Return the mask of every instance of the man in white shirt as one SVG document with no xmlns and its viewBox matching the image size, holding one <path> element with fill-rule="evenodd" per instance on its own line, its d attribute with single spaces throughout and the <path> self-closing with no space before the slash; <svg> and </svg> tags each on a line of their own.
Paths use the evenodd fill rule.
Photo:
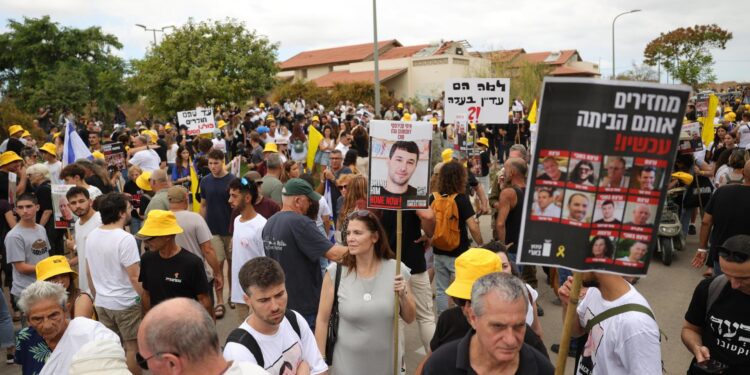
<svg viewBox="0 0 750 375">
<path fill-rule="evenodd" d="M 651 313 L 649 304 L 643 296 L 621 276 L 602 273 L 588 272 L 583 274 L 583 286 L 589 286 L 577 309 L 578 320 L 574 323 L 572 336 L 577 337 L 589 333 L 575 374 L 601 374 L 616 375 L 634 374 L 661 375 L 662 371 L 659 328 Z M 586 333 L 584 328 L 599 315 L 607 310 L 627 304 L 634 304 L 642 306 L 638 311 L 630 309 L 602 320 L 595 324 Z M 567 281 L 559 288 L 559 297 L 563 304 L 563 309 L 567 308 L 572 286 L 572 277 L 568 277 Z"/>
<path fill-rule="evenodd" d="M 539 188 L 536 193 L 537 197 L 537 201 L 533 203 L 532 210 L 532 214 L 537 216 L 554 217 L 559 218 L 561 214 L 561 209 L 554 202 L 554 189 L 543 188 Z"/>
<path fill-rule="evenodd" d="M 229 336 L 223 352 L 225 359 L 230 360 L 256 363 L 273 374 L 282 373 L 282 369 L 289 369 L 292 374 L 301 373 L 320 374 L 326 372 L 328 368 L 319 351 L 313 334 L 305 320 L 300 314 L 286 308 L 288 296 L 286 292 L 284 272 L 278 262 L 268 257 L 258 257 L 251 260 L 240 268 L 239 277 L 244 300 L 252 309 L 253 313 L 236 329 Z"/>
<path fill-rule="evenodd" d="M 62 167 L 62 163 L 57 158 L 57 150 L 56 146 L 52 143 L 46 143 L 38 149 L 43 152 L 41 152 L 42 157 L 45 161 L 44 163 L 48 168 L 52 177 L 51 182 L 53 184 L 64 184 L 64 181 L 60 179 L 60 174 Z"/>
<path fill-rule="evenodd" d="M 90 291 L 86 263 L 86 241 L 90 233 L 102 224 L 100 213 L 93 209 L 89 193 L 85 188 L 75 186 L 68 190 L 66 197 L 73 212 L 79 219 L 75 223 L 74 229 L 75 239 L 68 239 L 66 245 L 70 248 L 74 247 L 78 257 L 71 259 L 71 266 L 78 264 L 79 284 L 80 289 L 86 291 Z"/>
<path fill-rule="evenodd" d="M 128 368 L 133 374 L 140 375 L 141 371 L 136 362 L 137 342 L 137 332 L 141 319 L 141 303 L 142 287 L 138 279 L 140 271 L 140 256 L 134 236 L 123 229 L 129 221 L 132 208 L 125 195 L 121 193 L 109 193 L 101 199 L 98 206 L 103 225 L 91 231 L 86 241 L 86 257 L 89 285 L 95 296 L 94 302 L 98 318 L 106 327 L 119 334 L 122 339 L 126 353 Z"/>
<path fill-rule="evenodd" d="M 233 260 L 231 268 L 231 278 L 232 283 L 230 301 L 236 304 L 239 316 L 243 318 L 249 315 L 248 306 L 243 298 L 243 290 L 240 286 L 238 275 L 241 267 L 251 259 L 265 255 L 262 237 L 262 232 L 267 220 L 255 211 L 253 203 L 260 196 L 257 184 L 249 179 L 244 177 L 232 180 L 229 184 L 229 201 L 233 211 L 240 213 L 234 220 L 234 233 L 232 238 Z"/>
<path fill-rule="evenodd" d="M 143 172 L 147 171 L 151 172 L 160 168 L 161 159 L 160 158 L 156 151 L 148 147 L 148 135 L 141 135 L 134 138 L 133 143 L 134 148 L 142 147 L 146 147 L 146 148 L 136 152 L 129 160 L 129 164 L 139 166 Z"/>
<path fill-rule="evenodd" d="M 341 151 L 342 155 L 345 156 L 351 146 L 352 138 L 351 134 L 347 132 L 344 132 L 340 137 L 339 141 L 335 148 L 337 150 Z"/>
</svg>

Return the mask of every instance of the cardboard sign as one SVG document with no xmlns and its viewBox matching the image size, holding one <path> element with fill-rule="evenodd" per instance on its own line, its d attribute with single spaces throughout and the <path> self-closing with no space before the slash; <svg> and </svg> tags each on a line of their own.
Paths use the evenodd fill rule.
<svg viewBox="0 0 750 375">
<path fill-rule="evenodd" d="M 677 151 L 685 106 L 690 90 L 688 86 L 679 86 L 573 78 L 547 78 L 544 83 L 537 140 L 525 194 L 518 255 L 519 263 L 561 267 L 579 271 L 597 270 L 626 275 L 645 275 L 658 240 L 658 224 L 666 197 L 667 186 Z"/>
<path fill-rule="evenodd" d="M 466 79 L 450 80 L 446 82 L 444 107 L 446 123 L 454 123 L 461 115 L 466 116 L 468 122 L 488 124 L 507 123 L 510 101 L 509 93 L 510 89 L 510 78 L 472 78 Z"/>
<path fill-rule="evenodd" d="M 403 209 L 407 210 L 424 209 L 428 207 L 430 168 L 430 151 L 432 136 L 432 125 L 428 122 L 410 122 L 373 120 L 370 124 L 370 158 L 368 200 L 368 207 L 382 209 Z"/>
<path fill-rule="evenodd" d="M 696 152 L 703 151 L 704 147 L 701 136 L 701 124 L 698 122 L 693 122 L 691 123 L 683 124 L 681 128 L 679 149 L 680 153 L 685 154 Z"/>
<path fill-rule="evenodd" d="M 124 170 L 127 166 L 126 159 L 127 161 L 125 149 L 122 143 L 118 142 L 113 143 L 108 143 L 102 144 L 102 153 L 104 154 L 106 163 L 110 169 L 113 168 L 118 171 Z"/>
<path fill-rule="evenodd" d="M 180 126 L 187 126 L 187 135 L 192 136 L 196 136 L 202 134 L 211 134 L 217 127 L 215 123 L 213 109 L 211 108 L 203 108 L 199 107 L 194 110 L 190 110 L 179 112 L 177 112 L 178 122 Z"/>
<path fill-rule="evenodd" d="M 53 208 L 53 216 L 55 228 L 60 229 L 73 228 L 76 219 L 66 197 L 66 194 L 70 188 L 74 187 L 76 185 L 58 185 L 52 184 L 51 188 Z"/>
</svg>

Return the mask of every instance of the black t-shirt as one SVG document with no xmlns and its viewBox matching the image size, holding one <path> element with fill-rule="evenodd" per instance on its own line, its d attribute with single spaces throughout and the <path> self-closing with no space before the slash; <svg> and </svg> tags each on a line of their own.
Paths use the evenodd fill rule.
<svg viewBox="0 0 750 375">
<path fill-rule="evenodd" d="M 159 157 L 161 162 L 167 162 L 167 153 L 168 147 L 166 143 L 163 139 L 157 139 L 157 144 L 160 147 L 155 149 L 155 150 Z"/>
<path fill-rule="evenodd" d="M 42 215 L 45 210 L 53 210 L 53 205 L 51 193 L 51 187 L 49 181 L 47 181 L 40 185 L 34 190 L 34 194 L 38 200 L 39 208 L 37 215 L 36 222 L 39 223 Z M 47 225 L 44 227 L 48 229 L 54 228 L 54 218 L 52 214 L 48 220 Z M 50 223 L 53 225 L 50 228 Z"/>
<path fill-rule="evenodd" d="M 84 143 L 87 147 L 90 147 L 89 138 L 89 133 L 90 133 L 87 128 L 82 128 L 82 129 L 77 131 Z"/>
<path fill-rule="evenodd" d="M 178 297 L 183 297 L 195 299 L 201 294 L 206 294 L 210 292 L 203 262 L 199 257 L 182 248 L 181 251 L 172 257 L 167 259 L 161 257 L 157 251 L 147 251 L 141 258 L 141 265 L 139 278 L 144 290 L 148 291 L 152 307 L 167 299 Z"/>
<path fill-rule="evenodd" d="M 418 274 L 427 271 L 426 261 L 424 255 L 424 248 L 422 243 L 415 243 L 421 236 L 421 221 L 415 210 L 403 210 L 402 214 L 402 262 L 411 269 L 411 274 Z M 395 251 L 397 245 L 396 240 L 397 226 L 397 211 L 393 210 L 381 210 L 381 223 L 385 231 L 389 236 L 389 246 Z"/>
<path fill-rule="evenodd" d="M 111 185 L 106 185 L 102 179 L 97 175 L 92 175 L 84 179 L 87 184 L 92 185 L 98 188 L 102 193 L 103 194 L 107 194 L 113 191 L 113 189 Z"/>
<path fill-rule="evenodd" d="M 458 194 L 455 199 L 459 214 L 459 226 L 461 239 L 458 247 L 453 250 L 440 249 L 433 246 L 434 254 L 451 256 L 452 257 L 457 257 L 467 250 L 471 243 L 468 234 L 468 230 L 466 221 L 473 216 L 475 212 L 467 195 L 463 194 Z M 434 199 L 434 195 L 430 195 L 429 201 L 430 205 Z"/>
<path fill-rule="evenodd" d="M 25 147 L 24 143 L 20 140 L 16 138 L 11 138 L 8 139 L 6 150 L 7 151 L 13 151 L 18 155 L 20 156 L 22 152 Z"/>
<path fill-rule="evenodd" d="M 750 295 L 744 293 L 735 289 L 728 283 L 721 292 L 708 313 L 706 311 L 709 286 L 713 278 L 701 281 L 696 288 L 684 319 L 691 324 L 701 327 L 702 331 L 702 343 L 709 349 L 711 358 L 730 366 L 730 371 L 723 374 L 731 375 L 750 374 L 750 357 L 747 346 L 746 341 L 750 336 L 750 331 L 741 327 L 750 326 Z M 738 354 L 741 349 L 744 354 Z"/>
<path fill-rule="evenodd" d="M 729 238 L 738 234 L 746 234 L 750 235 L 750 226 L 747 221 L 747 216 L 750 211 L 750 186 L 740 185 L 726 185 L 716 190 L 706 206 L 706 212 L 712 216 L 713 221 L 713 225 L 710 237 L 711 251 L 715 251 L 716 247 L 722 244 Z"/>
<path fill-rule="evenodd" d="M 487 150 L 480 154 L 480 156 L 481 176 L 484 177 L 489 175 L 490 163 L 490 152 L 491 151 Z"/>
<path fill-rule="evenodd" d="M 518 242 L 520 234 L 520 229 L 522 221 L 524 201 L 524 189 L 513 187 L 513 189 L 516 194 L 516 205 L 509 212 L 505 224 L 506 231 L 505 236 L 505 244 L 514 244 L 507 249 L 510 252 L 516 252 L 519 247 Z"/>
<path fill-rule="evenodd" d="M 456 375 L 471 374 L 477 374 L 471 366 L 469 353 L 471 338 L 474 333 L 470 331 L 463 338 L 447 343 L 439 348 L 429 357 L 424 366 L 422 374 L 427 375 L 431 375 L 436 374 L 445 375 L 458 374 Z M 519 363 L 516 372 L 517 375 L 552 375 L 554 372 L 554 367 L 544 355 L 529 345 L 524 343 L 519 352 Z"/>
</svg>

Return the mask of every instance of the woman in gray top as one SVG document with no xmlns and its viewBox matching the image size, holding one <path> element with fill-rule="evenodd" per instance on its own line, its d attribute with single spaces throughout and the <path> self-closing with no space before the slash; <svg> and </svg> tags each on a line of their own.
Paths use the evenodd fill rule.
<svg viewBox="0 0 750 375">
<path fill-rule="evenodd" d="M 397 294 L 402 319 L 408 323 L 414 321 L 416 313 L 415 303 L 407 281 L 411 271 L 401 263 L 400 273 L 396 274 L 397 263 L 388 243 L 388 238 L 377 218 L 368 210 L 359 210 L 351 213 L 348 218 L 347 235 L 348 254 L 343 258 L 340 283 L 337 295 L 339 315 L 338 340 L 335 345 L 331 374 L 353 374 L 357 373 L 378 374 L 391 374 L 393 361 L 393 316 L 395 299 Z M 325 352 L 327 329 L 334 299 L 334 280 L 337 264 L 333 262 L 328 268 L 323 281 L 315 334 L 321 354 Z"/>
</svg>

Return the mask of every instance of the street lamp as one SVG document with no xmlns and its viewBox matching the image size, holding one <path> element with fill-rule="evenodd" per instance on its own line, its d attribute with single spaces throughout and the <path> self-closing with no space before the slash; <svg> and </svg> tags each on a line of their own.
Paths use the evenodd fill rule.
<svg viewBox="0 0 750 375">
<path fill-rule="evenodd" d="M 135 26 L 142 28 L 146 31 L 152 31 L 153 33 L 153 42 L 155 47 L 157 43 L 156 34 L 156 32 L 160 32 L 164 33 L 166 29 L 172 28 L 173 30 L 176 26 L 168 25 L 170 26 L 165 26 L 159 29 L 155 29 L 155 28 L 151 29 L 146 27 L 145 25 L 139 24 L 135 24 Z"/>
<path fill-rule="evenodd" d="M 613 19 L 612 26 L 612 79 L 616 78 L 615 77 L 615 22 L 620 16 L 641 11 L 640 9 L 636 9 L 629 11 L 619 14 Z"/>
<path fill-rule="evenodd" d="M 373 54 L 374 64 L 374 101 L 375 99 L 374 108 L 375 113 L 374 116 L 378 120 L 380 117 L 381 110 L 380 105 L 380 90 L 379 67 L 379 51 L 378 44 L 377 27 L 377 23 L 376 0 L 373 0 L 373 22 L 374 50 Z"/>
</svg>

